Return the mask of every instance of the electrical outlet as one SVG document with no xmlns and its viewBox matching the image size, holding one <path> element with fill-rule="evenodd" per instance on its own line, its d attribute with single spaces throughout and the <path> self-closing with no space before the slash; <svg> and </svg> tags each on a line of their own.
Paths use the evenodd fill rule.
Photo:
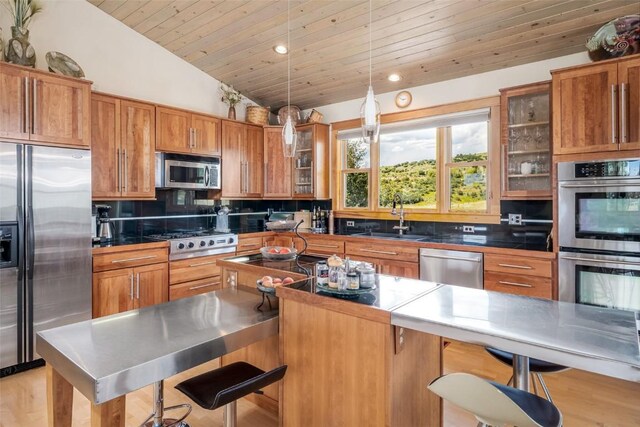
<svg viewBox="0 0 640 427">
<path fill-rule="evenodd" d="M 520 214 L 509 214 L 508 217 L 508 224 L 511 225 L 522 225 L 522 215 Z"/>
<path fill-rule="evenodd" d="M 464 225 L 463 228 L 463 232 L 466 233 L 474 233 L 475 231 L 475 227 L 473 226 L 468 225 Z"/>
<path fill-rule="evenodd" d="M 355 226 L 355 221 L 346 221 L 346 225 L 347 227 L 351 227 Z"/>
</svg>

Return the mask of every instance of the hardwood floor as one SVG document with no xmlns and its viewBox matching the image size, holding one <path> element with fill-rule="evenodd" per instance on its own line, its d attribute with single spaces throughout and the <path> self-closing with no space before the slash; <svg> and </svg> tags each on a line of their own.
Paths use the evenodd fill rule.
<svg viewBox="0 0 640 427">
<path fill-rule="evenodd" d="M 565 427 L 627 427 L 640 425 L 640 385 L 575 370 L 544 376 L 555 403 L 563 413 Z M 45 369 L 40 368 L 0 379 L 0 427 L 34 427 L 46 426 Z M 490 356 L 480 347 L 464 343 L 454 342 L 444 350 L 445 372 L 468 372 L 501 382 L 506 382 L 510 375 L 510 369 Z M 127 396 L 127 426 L 138 426 L 151 410 L 152 390 L 150 385 Z M 238 405 L 238 425 L 245 426 L 276 427 L 278 423 L 276 417 L 246 400 L 241 400 Z M 165 401 L 167 406 L 189 401 L 172 387 L 180 381 L 219 366 L 216 360 L 180 374 L 165 381 Z M 191 427 L 222 426 L 222 409 L 211 412 L 195 406 L 188 420 Z M 475 419 L 469 414 L 445 402 L 444 427 L 476 426 Z M 90 426 L 90 405 L 85 397 L 75 391 L 74 403 L 73 427 Z"/>
</svg>

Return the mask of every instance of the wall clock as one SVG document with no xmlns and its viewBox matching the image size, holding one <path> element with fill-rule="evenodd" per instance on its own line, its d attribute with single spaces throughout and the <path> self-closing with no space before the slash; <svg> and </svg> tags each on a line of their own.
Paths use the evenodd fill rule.
<svg viewBox="0 0 640 427">
<path fill-rule="evenodd" d="M 405 108 L 409 106 L 411 104 L 412 100 L 412 96 L 410 92 L 408 91 L 401 91 L 396 95 L 395 99 L 395 103 L 398 108 Z"/>
</svg>

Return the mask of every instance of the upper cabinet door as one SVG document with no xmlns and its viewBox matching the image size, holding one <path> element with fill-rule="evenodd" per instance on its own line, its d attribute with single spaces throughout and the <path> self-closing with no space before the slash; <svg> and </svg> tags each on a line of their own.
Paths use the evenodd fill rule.
<svg viewBox="0 0 640 427">
<path fill-rule="evenodd" d="M 30 88 L 29 81 L 29 72 L 16 68 L 0 65 L 0 138 L 11 138 L 28 140 L 30 125 L 28 117 L 27 102 Z"/>
<path fill-rule="evenodd" d="M 32 106 L 31 110 L 32 132 L 30 139 L 35 141 L 90 147 L 90 82 L 77 81 L 46 74 L 31 73 Z"/>
<path fill-rule="evenodd" d="M 292 159 L 284 157 L 282 138 L 282 128 L 264 128 L 264 173 L 263 196 L 265 198 L 287 199 L 292 197 L 292 179 L 291 175 L 292 169 Z"/>
<path fill-rule="evenodd" d="M 640 150 L 640 57 L 636 57 L 629 59 L 621 60 L 618 64 L 619 100 L 619 109 L 620 149 L 625 150 Z"/>
<path fill-rule="evenodd" d="M 92 146 L 91 150 L 92 176 L 92 198 L 99 200 L 106 198 L 119 197 L 121 189 L 121 174 L 120 119 L 120 99 L 108 96 L 93 94 L 91 104 L 91 130 Z"/>
<path fill-rule="evenodd" d="M 554 154 L 567 154 L 591 152 L 602 152 L 618 150 L 618 129 L 616 116 L 618 95 L 617 90 L 618 66 L 616 62 L 605 64 L 560 71 L 553 74 L 552 86 L 553 112 L 553 136 Z"/>
<path fill-rule="evenodd" d="M 245 171 L 245 197 L 262 197 L 264 169 L 263 171 L 263 151 L 264 147 L 263 140 L 263 131 L 262 127 L 250 126 L 246 126 L 245 149 L 244 153 Z"/>
<path fill-rule="evenodd" d="M 155 107 L 149 104 L 137 102 L 121 100 L 121 164 L 123 169 L 122 178 L 122 198 L 155 198 Z"/>
<path fill-rule="evenodd" d="M 157 107 L 157 136 L 156 147 L 158 151 L 167 152 L 186 153 L 190 153 L 193 146 L 191 124 L 191 114 L 185 111 L 172 109 L 163 107 Z"/>
<path fill-rule="evenodd" d="M 244 176 L 245 170 L 243 152 L 244 154 L 245 134 L 245 128 L 242 124 L 223 120 L 221 128 L 222 142 L 222 180 L 221 184 L 222 198 L 244 197 L 245 180 Z"/>
<path fill-rule="evenodd" d="M 195 154 L 206 155 L 220 155 L 221 151 L 220 136 L 220 129 L 221 123 L 220 119 L 212 117 L 195 114 L 192 114 L 193 142 L 193 147 L 191 152 Z"/>
</svg>

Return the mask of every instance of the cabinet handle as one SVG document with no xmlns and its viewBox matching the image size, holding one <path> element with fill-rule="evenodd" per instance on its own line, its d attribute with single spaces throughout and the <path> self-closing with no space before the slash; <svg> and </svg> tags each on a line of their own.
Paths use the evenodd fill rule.
<svg viewBox="0 0 640 427">
<path fill-rule="evenodd" d="M 627 87 L 626 83 L 621 83 L 620 88 L 621 91 L 620 96 L 620 123 L 621 143 L 628 143 L 628 134 L 627 111 Z"/>
<path fill-rule="evenodd" d="M 134 298 L 134 283 L 133 274 L 131 274 L 130 277 L 130 299 L 133 300 Z"/>
<path fill-rule="evenodd" d="M 37 105 L 38 107 L 37 92 L 38 88 L 37 83 L 37 79 L 33 78 L 33 103 L 32 124 L 32 133 L 36 133 L 35 127 L 37 122 L 37 114 L 38 110 Z"/>
<path fill-rule="evenodd" d="M 140 273 L 137 273 L 136 276 L 136 299 L 140 300 Z"/>
<path fill-rule="evenodd" d="M 194 128 L 194 137 L 193 148 L 197 148 L 198 144 L 198 135 L 197 130 L 198 129 Z"/>
<path fill-rule="evenodd" d="M 128 175 L 127 158 L 126 149 L 122 149 L 122 166 L 124 173 L 123 191 L 128 191 Z"/>
<path fill-rule="evenodd" d="M 361 252 L 376 253 L 378 254 L 395 255 L 397 256 L 399 254 L 396 252 L 388 251 L 384 251 L 369 249 L 360 249 Z"/>
<path fill-rule="evenodd" d="M 189 290 L 195 290 L 204 288 L 214 286 L 215 286 L 219 283 L 209 283 L 207 284 L 206 284 L 190 287 Z"/>
<path fill-rule="evenodd" d="M 189 148 L 193 148 L 193 128 L 189 128 Z"/>
<path fill-rule="evenodd" d="M 117 191 L 121 193 L 121 176 L 122 170 L 121 165 L 120 148 L 116 148 L 116 156 L 117 176 Z"/>
<path fill-rule="evenodd" d="M 533 286 L 529 284 L 519 283 L 515 282 L 503 281 L 498 281 L 498 283 L 505 285 L 512 286 L 528 288 L 532 288 Z"/>
<path fill-rule="evenodd" d="M 334 248 L 336 249 L 340 247 L 337 245 L 322 244 L 316 243 L 310 243 L 307 245 L 311 246 L 327 248 Z"/>
<path fill-rule="evenodd" d="M 310 179 L 311 189 L 310 193 L 313 194 L 314 192 L 314 185 L 315 175 L 314 164 L 313 159 L 310 163 Z"/>
<path fill-rule="evenodd" d="M 243 163 L 244 162 L 240 161 L 240 185 L 241 183 L 240 193 L 244 193 L 244 175 L 243 171 L 244 171 L 243 167 Z"/>
<path fill-rule="evenodd" d="M 248 194 L 250 187 L 250 175 L 248 166 L 248 162 L 245 162 L 245 166 L 246 182 L 246 191 Z"/>
<path fill-rule="evenodd" d="M 208 262 L 202 262 L 188 265 L 190 266 L 188 267 L 193 267 L 207 265 L 216 264 L 216 261 L 206 261 Z"/>
<path fill-rule="evenodd" d="M 501 263 L 497 266 L 509 268 L 524 269 L 529 270 L 533 268 L 530 266 L 515 265 L 509 264 L 503 264 Z"/>
<path fill-rule="evenodd" d="M 267 193 L 268 193 L 268 178 L 267 174 L 268 166 L 268 162 L 265 162 L 263 165 L 264 170 L 263 172 L 264 180 L 263 185 L 265 195 Z"/>
<path fill-rule="evenodd" d="M 611 87 L 611 132 L 612 144 L 618 144 L 617 129 L 617 85 L 613 84 Z"/>
<path fill-rule="evenodd" d="M 31 105 L 29 97 L 29 77 L 24 77 L 24 93 L 23 106 L 24 110 L 23 119 L 23 129 L 24 133 L 30 133 L 30 119 L 29 121 L 30 114 L 30 107 Z"/>
<path fill-rule="evenodd" d="M 116 260 L 112 260 L 111 263 L 120 263 L 133 261 L 140 260 L 156 258 L 158 256 L 156 255 L 147 255 L 149 256 L 144 256 L 131 258 Z"/>
</svg>

